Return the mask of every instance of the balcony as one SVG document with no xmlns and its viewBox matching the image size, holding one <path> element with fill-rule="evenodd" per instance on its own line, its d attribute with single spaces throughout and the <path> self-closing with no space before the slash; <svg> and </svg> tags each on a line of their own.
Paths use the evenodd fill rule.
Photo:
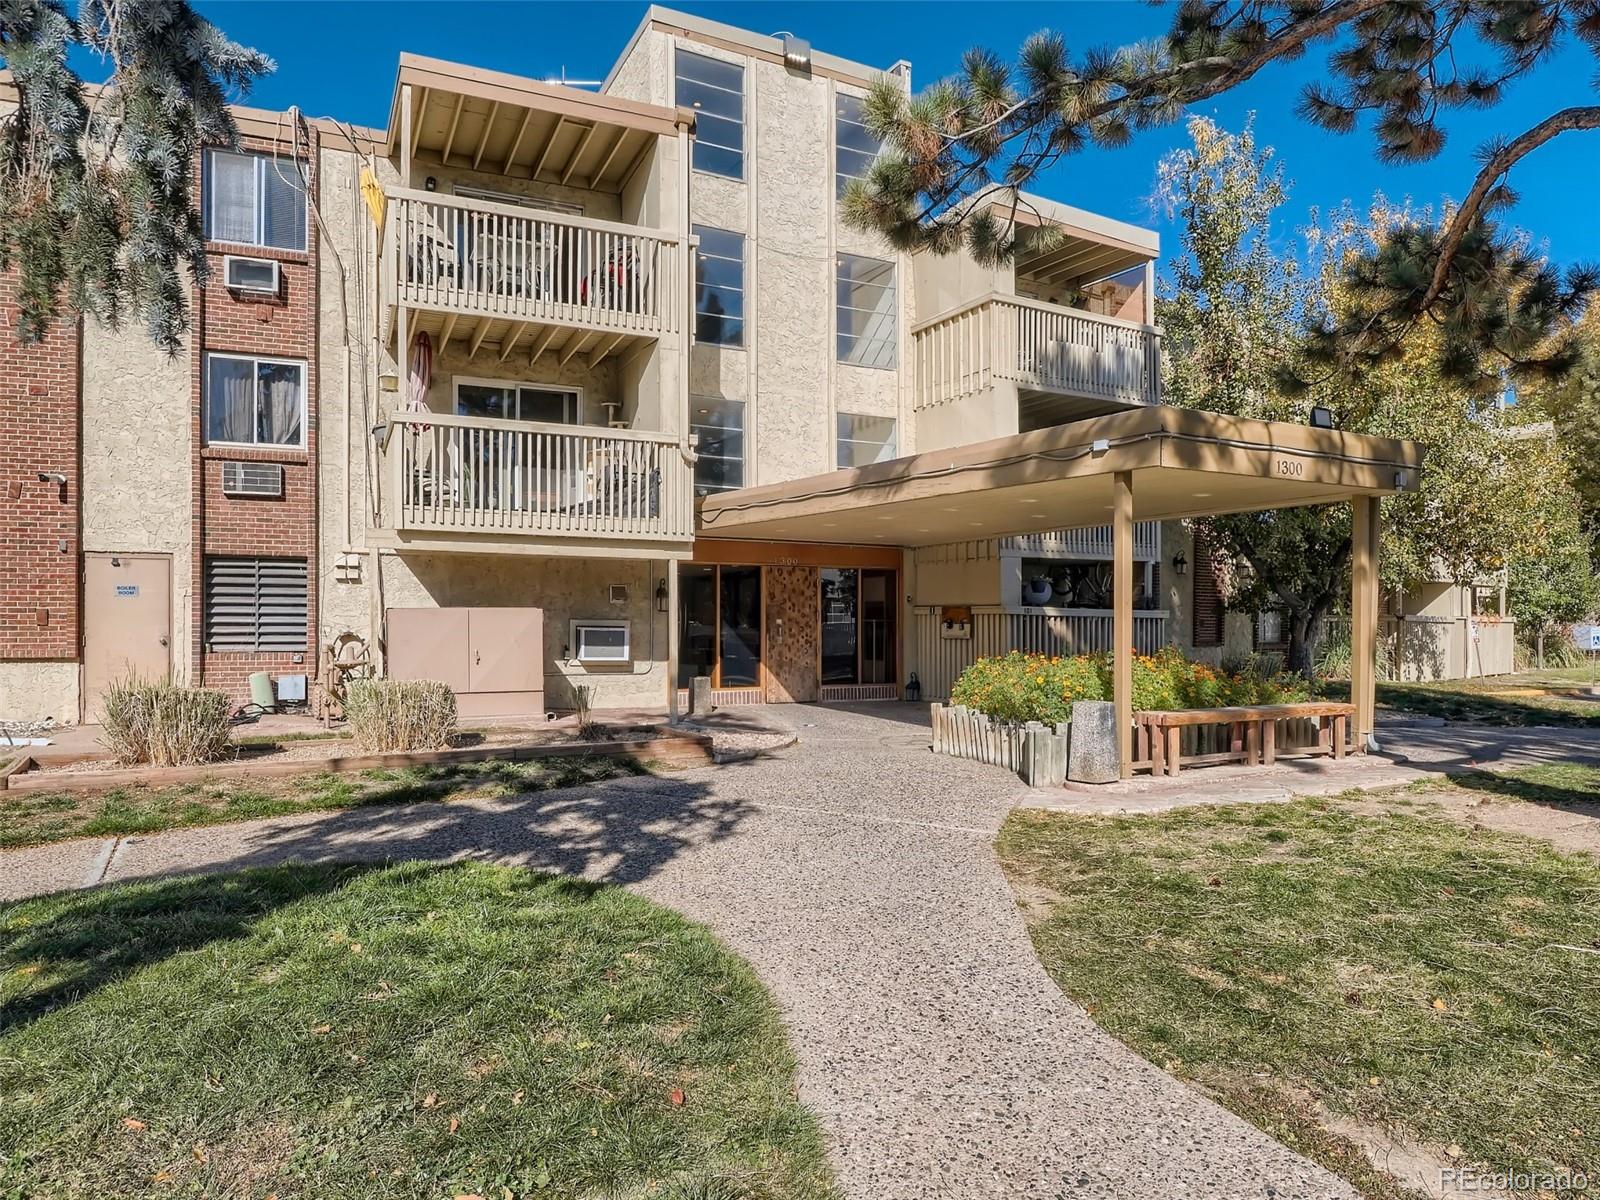
<svg viewBox="0 0 1600 1200">
<path fill-rule="evenodd" d="M 686 301 L 684 245 L 669 232 L 520 206 L 397 188 L 388 192 L 386 229 L 387 299 L 391 314 L 398 305 L 418 311 L 411 326 L 437 335 L 445 343 L 457 335 L 475 352 L 486 342 L 498 348 L 502 360 L 521 345 L 533 358 L 549 349 L 563 362 L 582 352 L 594 362 L 634 341 L 678 333 Z"/>
<path fill-rule="evenodd" d="M 380 442 L 381 506 L 377 544 L 403 547 L 561 554 L 687 553 L 693 538 L 693 477 L 672 434 L 465 417 L 408 410 L 391 413 Z"/>
<path fill-rule="evenodd" d="M 1016 386 L 1023 413 L 1021 429 L 1031 428 L 1027 415 L 1030 403 L 1065 397 L 1094 402 L 1092 411 L 1160 403 L 1160 336 L 1152 326 L 1015 297 L 991 294 L 914 327 L 916 408 L 922 409 L 960 399 L 1002 382 Z"/>
<path fill-rule="evenodd" d="M 1002 548 L 1039 556 L 1111 561 L 1113 557 L 1112 531 L 1110 526 L 1061 530 L 1016 536 L 1002 540 Z M 1133 556 L 1136 560 L 1152 561 L 1161 559 L 1160 523 L 1153 521 L 1135 522 Z"/>
</svg>

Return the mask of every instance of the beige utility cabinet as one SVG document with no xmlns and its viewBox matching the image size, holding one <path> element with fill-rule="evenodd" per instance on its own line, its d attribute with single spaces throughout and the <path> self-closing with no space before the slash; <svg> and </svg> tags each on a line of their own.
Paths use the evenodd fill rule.
<svg viewBox="0 0 1600 1200">
<path fill-rule="evenodd" d="M 509 717 L 544 717 L 544 681 L 543 610 L 537 608 L 485 607 L 437 608 L 394 608 L 387 610 L 387 659 L 389 676 L 398 679 L 431 679 L 446 682 L 456 693 L 462 718 Z"/>
</svg>

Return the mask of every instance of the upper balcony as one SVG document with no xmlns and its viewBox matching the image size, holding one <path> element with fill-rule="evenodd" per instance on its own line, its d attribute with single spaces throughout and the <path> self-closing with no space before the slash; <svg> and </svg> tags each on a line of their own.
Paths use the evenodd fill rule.
<svg viewBox="0 0 1600 1200">
<path fill-rule="evenodd" d="M 476 349 L 487 341 L 505 356 L 520 345 L 534 356 L 549 349 L 563 361 L 585 348 L 602 356 L 628 341 L 679 333 L 686 304 L 686 243 L 667 231 L 508 204 L 406 189 L 391 189 L 387 198 L 386 249 L 389 303 L 421 311 L 411 326 L 445 336 L 459 335 Z"/>
<path fill-rule="evenodd" d="M 692 473 L 674 435 L 655 432 L 472 417 L 402 409 L 387 414 L 379 444 L 379 516 L 372 543 L 390 547 L 485 552 L 534 552 L 553 555 L 683 557 L 689 553 L 694 534 Z"/>
<path fill-rule="evenodd" d="M 916 408 L 928 408 L 981 392 L 996 382 L 1012 383 L 1018 389 L 1019 431 L 1051 423 L 1059 399 L 1086 401 L 1097 410 L 1160 403 L 1160 335 L 1154 326 L 1058 305 L 992 293 L 913 327 Z M 1074 415 L 1089 415 L 1087 408 L 1079 406 Z"/>
<path fill-rule="evenodd" d="M 967 253 L 915 256 L 917 318 L 912 328 L 919 447 L 953 446 L 1160 402 L 1160 336 L 1153 322 L 1153 263 L 1159 252 L 1159 237 L 1151 231 L 1035 196 L 998 191 L 980 202 L 994 219 L 1015 231 L 1015 252 L 1003 261 L 984 265 Z"/>
<path fill-rule="evenodd" d="M 384 195 L 383 295 L 390 334 L 428 332 L 439 344 L 464 346 L 475 356 L 486 347 L 503 361 L 516 352 L 534 360 L 548 352 L 564 367 L 575 355 L 592 365 L 641 341 L 675 339 L 685 332 L 691 272 L 686 165 L 691 114 L 492 71 L 402 54 L 387 144 L 394 176 Z"/>
</svg>

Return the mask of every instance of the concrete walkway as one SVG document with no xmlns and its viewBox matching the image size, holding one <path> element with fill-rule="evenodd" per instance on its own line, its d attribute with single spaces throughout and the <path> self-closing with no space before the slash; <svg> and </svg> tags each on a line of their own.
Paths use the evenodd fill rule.
<svg viewBox="0 0 1600 1200">
<path fill-rule="evenodd" d="M 115 841 L 87 841 L 0 854 L 0 898 L 179 871 L 220 870 L 297 860 L 474 857 L 613 880 L 705 922 L 755 965 L 784 1008 L 800 1063 L 801 1097 L 824 1121 L 845 1193 L 854 1200 L 1135 1197 L 1353 1197 L 1352 1189 L 1126 1050 L 1063 997 L 1038 964 L 991 846 L 998 825 L 1027 792 L 1006 772 L 928 753 L 924 706 L 878 705 L 854 709 L 803 707 L 766 710 L 761 717 L 792 724 L 802 740 L 774 757 L 724 767 L 515 798 L 310 815 Z M 1460 756 L 1460 736 L 1436 729 L 1418 736 L 1413 748 L 1423 753 Z M 1540 739 L 1512 735 L 1528 754 Z"/>
</svg>

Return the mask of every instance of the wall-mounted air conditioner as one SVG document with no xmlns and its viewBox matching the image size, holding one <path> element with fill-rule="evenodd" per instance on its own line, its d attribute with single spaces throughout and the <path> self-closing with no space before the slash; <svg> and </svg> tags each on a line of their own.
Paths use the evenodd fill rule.
<svg viewBox="0 0 1600 1200">
<path fill-rule="evenodd" d="M 222 491 L 227 496 L 279 498 L 283 495 L 284 473 L 282 465 L 271 463 L 227 461 L 222 464 Z"/>
<path fill-rule="evenodd" d="M 224 285 L 231 290 L 253 293 L 277 294 L 280 286 L 279 264 L 276 260 L 229 255 L 224 255 Z"/>
</svg>

